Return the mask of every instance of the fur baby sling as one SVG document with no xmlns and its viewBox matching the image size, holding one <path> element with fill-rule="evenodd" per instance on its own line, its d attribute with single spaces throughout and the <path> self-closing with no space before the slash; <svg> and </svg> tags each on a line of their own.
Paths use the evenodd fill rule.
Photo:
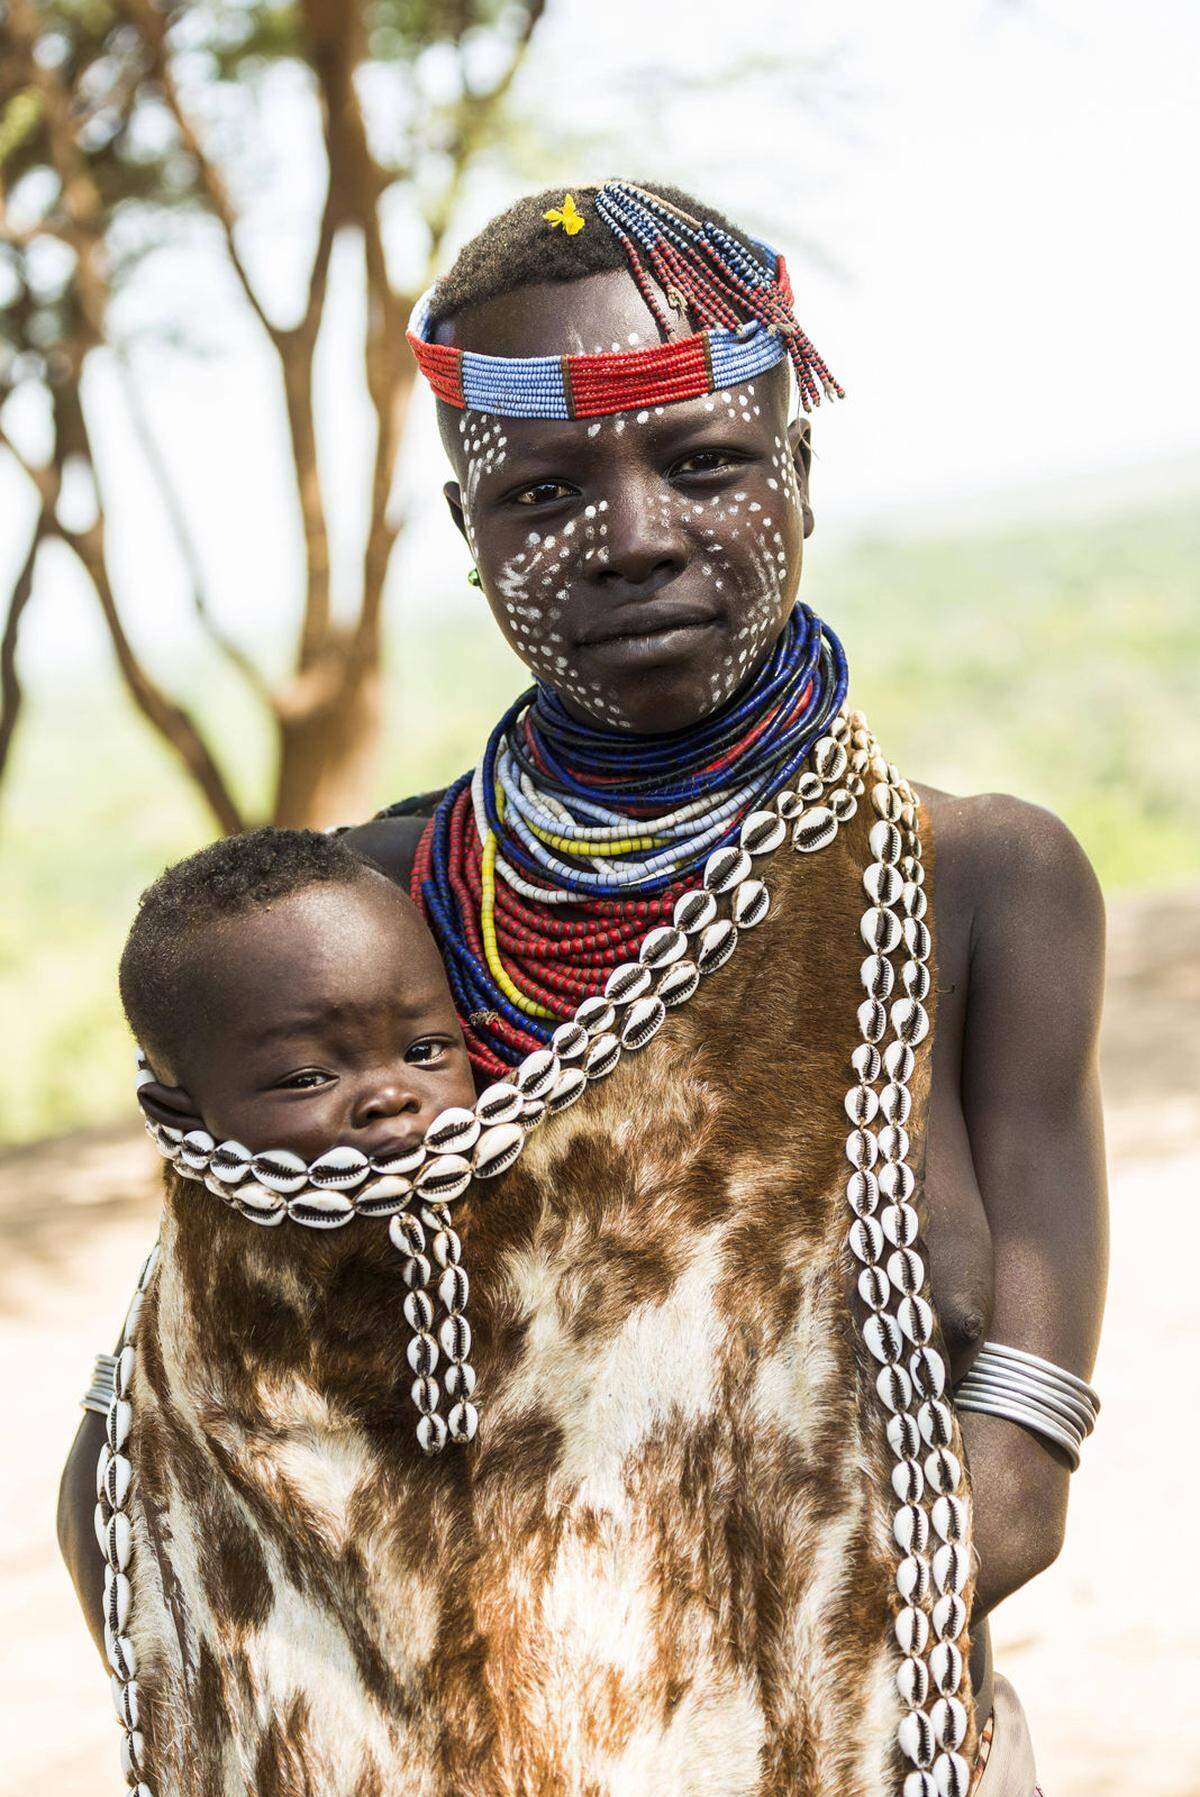
<svg viewBox="0 0 1200 1797">
<path fill-rule="evenodd" d="M 131 1502 L 139 1720 L 154 1797 L 448 1797 L 613 1794 L 630 1797 L 899 1797 L 912 1766 L 896 1747 L 901 1663 L 893 1469 L 847 1234 L 846 1092 L 858 1004 L 869 806 L 863 805 L 819 854 L 777 850 L 764 867 L 772 910 L 647 1047 L 534 1133 L 517 1165 L 455 1208 L 470 1274 L 481 1424 L 475 1443 L 426 1460 L 414 1443 L 399 1263 L 383 1225 L 364 1222 L 330 1235 L 252 1228 L 194 1184 L 171 1177 L 158 1262 L 139 1322 Z M 932 1031 L 916 1049 L 909 1128 L 914 1168 L 922 1165 Z M 958 1638 L 968 1760 L 976 1745 L 963 1633 Z M 933 848 L 922 816 L 931 913 Z"/>
</svg>

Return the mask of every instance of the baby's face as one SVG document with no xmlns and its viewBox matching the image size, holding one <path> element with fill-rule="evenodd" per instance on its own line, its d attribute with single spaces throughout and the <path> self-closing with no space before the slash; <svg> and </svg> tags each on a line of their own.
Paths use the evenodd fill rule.
<svg viewBox="0 0 1200 1797">
<path fill-rule="evenodd" d="M 472 1105 L 475 1086 L 437 947 L 412 904 L 384 875 L 367 870 L 354 884 L 314 884 L 261 910 L 215 925 L 201 950 L 190 1010 L 196 1021 L 180 1054 L 179 1077 L 215 1138 L 238 1140 L 255 1152 L 279 1146 L 311 1160 L 333 1145 L 350 1145 L 369 1155 L 414 1146 L 437 1114 L 450 1105 Z"/>
</svg>

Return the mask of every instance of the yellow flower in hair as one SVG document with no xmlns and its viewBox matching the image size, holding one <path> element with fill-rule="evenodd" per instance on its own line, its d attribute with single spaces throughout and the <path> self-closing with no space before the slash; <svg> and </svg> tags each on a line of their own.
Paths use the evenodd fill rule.
<svg viewBox="0 0 1200 1797">
<path fill-rule="evenodd" d="M 543 217 L 553 228 L 561 225 L 567 235 L 573 236 L 585 227 L 586 220 L 578 210 L 573 196 L 569 191 L 564 197 L 561 207 L 551 208 L 544 213 Z"/>
</svg>

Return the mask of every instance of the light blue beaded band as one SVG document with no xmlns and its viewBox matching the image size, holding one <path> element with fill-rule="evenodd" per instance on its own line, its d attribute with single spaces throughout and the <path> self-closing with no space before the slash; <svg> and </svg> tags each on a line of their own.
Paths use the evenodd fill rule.
<svg viewBox="0 0 1200 1797">
<path fill-rule="evenodd" d="M 789 354 L 783 338 L 757 320 L 735 329 L 712 327 L 671 343 L 612 353 L 555 357 L 509 358 L 451 348 L 431 342 L 432 286 L 417 303 L 409 321 L 408 340 L 437 398 L 453 406 L 496 416 L 564 420 L 602 415 L 691 398 L 742 385 L 772 368 Z"/>
</svg>

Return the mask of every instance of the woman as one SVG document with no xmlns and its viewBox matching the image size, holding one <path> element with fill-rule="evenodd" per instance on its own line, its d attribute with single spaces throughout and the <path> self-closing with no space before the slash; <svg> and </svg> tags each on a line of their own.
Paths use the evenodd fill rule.
<svg viewBox="0 0 1200 1797">
<path fill-rule="evenodd" d="M 433 805 L 403 804 L 350 839 L 419 898 L 439 940 L 480 1080 L 501 1078 L 593 997 L 654 927 L 705 981 L 670 1018 L 639 1012 L 655 1041 L 539 1133 L 468 1223 L 483 1421 L 433 1562 L 456 1598 L 442 1609 L 445 1678 L 428 1697 L 449 1739 L 425 1768 L 430 1790 L 904 1791 L 1031 1795 L 1033 1761 L 1019 1705 L 990 1667 L 986 1615 L 1058 1553 L 1100 1321 L 1105 1270 L 1103 1154 L 1095 1054 L 1103 954 L 1102 902 L 1086 858 L 1058 820 L 1017 800 L 906 789 L 856 718 L 836 719 L 846 680 L 837 640 L 796 607 L 810 508 L 808 403 L 836 386 L 793 317 L 783 264 L 687 195 L 614 184 L 523 201 L 469 244 L 413 329 L 455 473 L 445 492 L 498 627 L 541 684 L 538 701 L 503 720 L 477 773 Z M 98 1569 L 87 1522 L 97 1431 L 86 1418 L 63 1483 L 62 1544 L 90 1618 L 98 1616 Z M 773 804 L 798 834 L 754 880 L 740 853 Z M 879 1180 L 897 1219 L 923 1163 L 923 1240 L 878 1232 Z M 729 868 L 734 916 L 682 915 L 679 892 Z M 961 1399 L 951 1416 L 935 1382 L 905 1373 L 911 1347 L 928 1374 L 945 1358 Z M 969 1463 L 974 1559 L 963 1569 L 968 1496 L 960 1455 Z M 888 1006 L 897 1037 L 881 1070 Z M 789 418 L 790 366 L 803 410 Z"/>
</svg>

